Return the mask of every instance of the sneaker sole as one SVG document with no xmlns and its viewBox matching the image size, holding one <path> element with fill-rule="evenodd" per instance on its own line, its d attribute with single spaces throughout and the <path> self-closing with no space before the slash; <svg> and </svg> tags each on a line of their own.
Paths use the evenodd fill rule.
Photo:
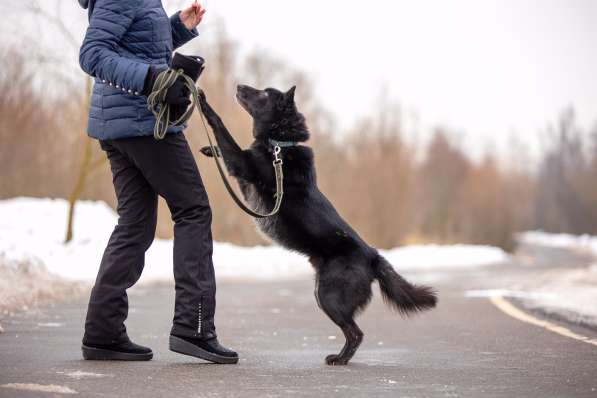
<svg viewBox="0 0 597 398">
<path fill-rule="evenodd" d="M 86 360 L 109 361 L 150 361 L 153 357 L 153 352 L 142 354 L 127 353 L 109 350 L 90 347 L 83 345 L 82 350 L 83 358 Z"/>
<path fill-rule="evenodd" d="M 209 352 L 186 341 L 175 336 L 170 336 L 169 343 L 169 349 L 172 351 L 177 353 L 194 357 L 218 364 L 237 364 L 240 358 L 236 357 L 226 357 Z"/>
</svg>

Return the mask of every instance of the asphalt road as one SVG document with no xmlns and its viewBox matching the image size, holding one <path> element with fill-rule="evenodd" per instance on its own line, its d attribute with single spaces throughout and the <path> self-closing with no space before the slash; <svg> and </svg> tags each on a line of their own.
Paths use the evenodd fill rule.
<svg viewBox="0 0 597 398">
<path fill-rule="evenodd" d="M 518 272 L 527 272 L 524 267 L 407 275 L 415 281 L 431 283 L 440 290 L 440 305 L 436 310 L 410 320 L 403 320 L 384 306 L 376 293 L 372 306 L 358 319 L 366 335 L 363 345 L 349 366 L 332 368 L 323 364 L 324 357 L 339 350 L 342 343 L 341 334 L 316 306 L 312 281 L 265 283 L 247 282 L 223 283 L 219 284 L 217 324 L 221 342 L 239 351 L 242 359 L 237 366 L 208 364 L 168 351 L 167 344 L 173 305 L 174 288 L 167 286 L 134 288 L 130 294 L 131 312 L 127 325 L 132 338 L 155 349 L 154 361 L 144 363 L 90 362 L 81 359 L 80 341 L 87 297 L 4 320 L 5 333 L 0 335 L 0 397 L 68 396 L 63 394 L 16 390 L 5 386 L 16 383 L 58 386 L 82 397 L 268 397 L 288 396 L 334 397 L 597 397 L 597 347 L 565 337 L 509 317 L 483 298 L 465 298 L 464 291 L 471 288 L 484 288 Z M 575 329 L 590 337 L 597 337 L 595 331 Z"/>
</svg>

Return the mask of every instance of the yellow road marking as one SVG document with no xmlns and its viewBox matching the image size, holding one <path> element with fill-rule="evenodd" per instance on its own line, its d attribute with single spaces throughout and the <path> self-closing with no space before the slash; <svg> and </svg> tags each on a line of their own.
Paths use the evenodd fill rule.
<svg viewBox="0 0 597 398">
<path fill-rule="evenodd" d="M 489 299 L 496 307 L 506 314 L 523 322 L 538 326 L 563 336 L 587 343 L 592 345 L 597 346 L 597 340 L 584 336 L 578 334 L 566 328 L 541 319 L 536 318 L 522 311 L 500 296 L 493 296 Z"/>
</svg>

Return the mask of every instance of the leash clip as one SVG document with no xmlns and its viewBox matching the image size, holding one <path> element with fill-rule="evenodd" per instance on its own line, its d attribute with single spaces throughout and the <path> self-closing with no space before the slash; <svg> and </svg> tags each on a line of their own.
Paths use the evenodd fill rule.
<svg viewBox="0 0 597 398">
<path fill-rule="evenodd" d="M 283 161 L 280 156 L 281 151 L 281 147 L 278 145 L 277 144 L 274 148 L 274 157 L 275 159 L 273 163 L 275 165 L 280 165 L 284 162 Z"/>
</svg>

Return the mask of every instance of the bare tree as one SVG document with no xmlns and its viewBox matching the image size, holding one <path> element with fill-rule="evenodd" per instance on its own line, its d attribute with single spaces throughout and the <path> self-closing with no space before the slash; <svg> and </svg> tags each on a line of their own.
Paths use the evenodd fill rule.
<svg viewBox="0 0 597 398">
<path fill-rule="evenodd" d="M 597 131 L 590 137 L 578 129 L 570 112 L 545 135 L 548 144 L 537 174 L 532 171 L 525 150 L 516 150 L 516 144 L 509 145 L 507 157 L 500 157 L 492 147 L 480 162 L 474 160 L 448 132 L 438 130 L 428 146 L 419 148 L 416 138 L 417 128 L 404 123 L 401 106 L 386 99 L 376 104 L 376 111 L 363 118 L 343 135 L 334 129 L 334 122 L 315 94 L 314 83 L 309 77 L 272 53 L 257 49 L 243 57 L 220 21 L 210 35 L 189 45 L 188 51 L 199 51 L 208 59 L 208 68 L 199 82 L 241 145 L 247 145 L 252 139 L 250 117 L 233 100 L 236 82 L 286 89 L 298 84 L 297 101 L 311 129 L 319 185 L 344 217 L 373 245 L 387 248 L 414 242 L 465 242 L 497 245 L 509 249 L 513 247 L 512 233 L 532 227 L 558 231 L 597 233 Z M 70 202 L 66 241 L 72 240 L 74 213 L 77 201 L 83 196 L 115 203 L 109 171 L 93 140 L 82 134 L 92 82 L 88 77 L 83 91 L 81 85 L 84 74 L 57 55 L 43 48 L 26 53 L 0 46 L 0 91 L 0 162 L 5 167 L 0 183 L 0 197 L 9 197 L 18 195 L 67 197 Z M 214 238 L 252 246 L 263 241 L 255 232 L 251 219 L 243 215 L 228 198 L 211 160 L 196 156 L 214 209 Z M 62 0 L 6 0 L 0 6 L 38 19 L 40 25 L 50 26 L 66 45 L 72 58 L 78 53 L 78 35 L 61 12 Z M 199 119 L 195 116 L 186 135 L 194 152 L 206 143 Z M 171 222 L 161 202 L 158 235 L 171 237 Z M 48 72 L 68 95 L 47 96 Z M 36 68 L 43 70 L 41 84 Z"/>
<path fill-rule="evenodd" d="M 50 26 L 58 33 L 74 54 L 78 54 L 78 50 L 80 45 L 79 41 L 75 34 L 70 30 L 67 24 L 67 19 L 63 16 L 62 9 L 62 2 L 58 0 L 54 0 L 53 6 L 43 5 L 37 0 L 31 0 L 14 5 L 14 11 L 28 14 L 39 20 L 39 22 L 45 25 Z M 68 196 L 69 206 L 65 239 L 65 243 L 71 242 L 73 235 L 74 216 L 76 204 L 86 187 L 93 172 L 106 163 L 106 157 L 102 154 L 94 155 L 94 141 L 84 133 L 84 149 L 78 170 L 78 174 L 75 183 Z M 85 90 L 83 95 L 84 101 L 82 102 L 84 107 L 81 111 L 85 112 L 89 109 L 92 84 L 92 77 L 86 76 Z M 60 58 L 52 58 L 45 56 L 40 56 L 37 61 L 39 65 L 57 64 L 61 64 Z M 65 78 L 61 81 L 72 85 L 72 79 Z"/>
<path fill-rule="evenodd" d="M 553 232 L 586 233 L 591 230 L 590 220 L 585 216 L 590 212 L 583 200 L 579 183 L 579 178 L 587 166 L 586 157 L 583 148 L 583 135 L 576 126 L 574 112 L 568 109 L 561 117 L 557 126 L 549 128 L 547 135 L 550 141 L 550 147 L 545 154 L 539 170 L 538 181 L 538 191 L 535 211 L 536 225 L 540 228 Z"/>
</svg>

